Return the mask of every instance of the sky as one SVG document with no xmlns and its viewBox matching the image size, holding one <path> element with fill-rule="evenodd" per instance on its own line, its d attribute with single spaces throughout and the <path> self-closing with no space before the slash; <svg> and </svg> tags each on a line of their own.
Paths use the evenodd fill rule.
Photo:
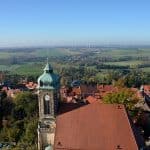
<svg viewBox="0 0 150 150">
<path fill-rule="evenodd" d="M 144 44 L 150 45 L 150 0 L 0 0 L 0 47 L 15 46 L 45 46 L 68 45 L 76 45 L 89 44 L 93 45 L 114 44 L 124 45 L 129 44 L 133 45 Z"/>
</svg>

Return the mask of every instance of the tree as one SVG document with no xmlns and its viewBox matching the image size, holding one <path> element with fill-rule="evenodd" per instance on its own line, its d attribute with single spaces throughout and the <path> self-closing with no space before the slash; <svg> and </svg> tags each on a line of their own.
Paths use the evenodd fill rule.
<svg viewBox="0 0 150 150">
<path fill-rule="evenodd" d="M 127 87 L 139 87 L 143 84 L 147 82 L 148 82 L 148 80 L 145 74 L 140 70 L 136 69 L 137 70 L 132 70 L 125 78 L 126 81 L 125 84 Z"/>
<path fill-rule="evenodd" d="M 132 110 L 136 107 L 134 107 L 138 100 L 138 98 L 136 97 L 134 92 L 127 88 L 122 88 L 117 91 L 119 92 L 111 93 L 107 94 L 104 98 L 104 102 L 112 104 L 123 104 L 126 108 L 128 110 Z"/>
<path fill-rule="evenodd" d="M 37 135 L 37 129 L 38 123 L 38 119 L 34 119 L 34 120 L 28 123 L 25 128 L 26 129 L 25 134 L 23 140 L 24 141 L 25 141 L 29 144 L 31 144 L 29 145 L 35 144 Z"/>
<path fill-rule="evenodd" d="M 1 129 L 0 134 L 0 141 L 4 142 L 8 142 L 9 138 L 8 140 L 7 129 L 9 129 L 5 127 Z"/>
<path fill-rule="evenodd" d="M 8 138 L 10 142 L 18 142 L 20 138 L 20 134 L 21 136 L 20 131 L 21 133 L 20 129 L 16 128 L 8 128 L 7 131 Z"/>
<path fill-rule="evenodd" d="M 118 79 L 118 80 L 114 82 L 114 86 L 121 87 L 121 88 L 125 87 L 125 79 L 123 78 L 122 78 Z"/>
<path fill-rule="evenodd" d="M 17 94 L 17 95 L 14 100 L 15 104 L 14 112 L 13 112 L 15 120 L 16 119 L 22 119 L 26 117 L 29 118 L 33 116 L 37 115 L 38 110 L 37 95 L 33 94 L 30 92 L 24 92 Z"/>
<path fill-rule="evenodd" d="M 5 118 L 5 119 L 10 115 L 11 115 L 12 110 L 13 106 L 13 103 L 11 99 L 6 97 L 7 96 L 5 92 L 0 92 L 0 128 L 2 125 L 2 119 Z"/>
<path fill-rule="evenodd" d="M 13 118 L 16 120 L 20 120 L 24 119 L 27 115 L 23 107 L 21 106 L 15 106 L 14 110 L 13 111 Z"/>
<path fill-rule="evenodd" d="M 3 118 L 7 118 L 10 114 L 11 116 L 12 110 L 14 106 L 13 102 L 11 98 L 5 97 L 7 98 L 2 99 L 1 104 L 2 102 L 2 108 L 1 113 L 3 117 Z"/>
<path fill-rule="evenodd" d="M 26 145 L 25 147 L 27 150 L 32 149 L 36 149 L 34 145 L 36 144 L 37 130 L 37 121 L 38 123 L 37 114 L 38 107 L 37 104 L 37 97 L 36 95 L 29 92 L 24 92 L 17 94 L 17 95 L 13 101 L 12 100 L 13 106 L 13 112 L 11 113 L 6 109 L 6 111 L 4 114 L 7 115 L 9 112 L 9 122 L 8 126 L 5 127 L 5 125 L 0 131 L 0 141 L 12 142 L 16 142 L 17 144 L 21 143 L 23 143 L 19 146 L 16 146 L 16 149 L 22 149 L 20 146 L 24 146 L 24 144 Z M 7 104 L 8 103 L 6 98 L 4 98 L 6 108 L 7 108 Z M 29 147 L 27 146 L 30 145 Z"/>
</svg>

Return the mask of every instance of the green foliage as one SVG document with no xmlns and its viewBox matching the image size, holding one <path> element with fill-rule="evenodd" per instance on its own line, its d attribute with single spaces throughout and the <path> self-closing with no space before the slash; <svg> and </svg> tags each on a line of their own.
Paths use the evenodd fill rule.
<svg viewBox="0 0 150 150">
<path fill-rule="evenodd" d="M 15 120 L 19 120 L 17 119 L 21 120 L 25 118 L 27 116 L 25 112 L 24 108 L 23 108 L 20 106 L 15 106 L 14 110 L 13 111 L 13 117 Z"/>
<path fill-rule="evenodd" d="M 26 117 L 29 118 L 34 116 L 37 115 L 38 105 L 37 100 L 37 96 L 29 92 L 24 92 L 17 94 L 14 100 L 15 105 L 14 112 L 14 117 L 15 119 L 19 118 L 17 119 L 22 119 Z"/>
<path fill-rule="evenodd" d="M 7 95 L 5 91 L 2 91 L 1 93 L 0 91 L 1 99 L 2 100 L 7 97 Z"/>
<path fill-rule="evenodd" d="M 6 127 L 2 128 L 2 130 L 0 132 L 0 141 L 5 142 L 15 142 L 19 141 L 20 137 L 21 139 L 21 135 L 20 132 L 21 134 L 21 129 L 13 127 L 12 128 L 8 127 Z"/>
<path fill-rule="evenodd" d="M 21 135 L 20 132 L 21 134 L 21 129 L 13 127 L 14 128 L 8 128 L 7 131 L 7 135 L 10 142 L 15 142 L 19 141 L 20 137 L 21 139 Z"/>
<path fill-rule="evenodd" d="M 125 79 L 123 78 L 122 78 L 118 79 L 118 80 L 114 82 L 114 86 L 121 87 L 123 87 L 121 88 L 125 87 Z"/>
<path fill-rule="evenodd" d="M 33 144 L 35 145 L 29 145 L 26 143 L 18 143 L 16 147 L 11 150 L 37 150 L 37 145 Z"/>
<path fill-rule="evenodd" d="M 6 142 L 10 139 L 8 139 L 7 128 L 5 127 L 1 129 L 0 132 L 0 141 Z"/>
<path fill-rule="evenodd" d="M 38 120 L 36 120 L 38 119 L 34 120 L 28 123 L 25 128 L 26 128 L 25 133 L 23 138 L 23 142 L 24 141 L 26 142 L 30 145 L 34 144 L 35 140 L 37 137 L 37 132 Z"/>
<path fill-rule="evenodd" d="M 126 81 L 125 82 L 126 86 L 131 87 L 139 87 L 143 84 L 148 84 L 148 82 L 150 78 L 148 75 L 148 74 L 143 73 L 141 70 L 135 69 L 137 70 L 134 70 L 128 74 L 125 78 Z"/>
<path fill-rule="evenodd" d="M 150 74 L 142 72 L 142 70 L 137 69 L 133 69 L 129 71 L 120 71 L 122 70 L 114 71 L 109 71 L 106 78 L 107 83 L 112 84 L 116 85 L 115 86 L 123 87 L 127 86 L 125 87 L 135 87 L 139 88 L 142 84 L 149 84 L 150 78 Z"/>
<path fill-rule="evenodd" d="M 2 101 L 2 111 L 1 112 L 2 116 L 6 118 L 11 115 L 12 110 L 14 106 L 14 105 L 11 98 L 3 98 Z"/>
<path fill-rule="evenodd" d="M 10 117 L 8 116 L 11 116 L 12 110 L 14 106 L 14 105 L 11 98 L 7 98 L 6 95 L 6 93 L 5 92 L 1 92 L 0 105 L 0 129 L 2 126 L 2 119 L 6 119 Z"/>
<path fill-rule="evenodd" d="M 3 117 L 6 118 L 6 116 L 9 120 L 9 124 L 5 127 L 1 128 L 0 133 L 0 141 L 5 142 L 14 142 L 18 143 L 16 147 L 14 149 L 19 150 L 25 147 L 25 149 L 29 150 L 31 149 L 32 150 L 36 149 L 37 133 L 37 124 L 38 120 L 37 116 L 38 110 L 37 96 L 36 95 L 31 93 L 32 92 L 24 92 L 17 94 L 17 95 L 14 100 L 9 101 L 9 99 L 6 101 L 6 98 L 3 99 L 3 101 L 8 102 L 4 105 L 3 111 L 6 113 L 3 113 Z M 14 105 L 9 105 L 12 106 L 11 111 L 6 110 L 8 109 L 6 104 L 10 104 L 8 103 L 10 102 Z M 7 117 L 8 115 L 9 113 L 9 117 Z M 12 110 L 13 107 L 13 112 Z"/>
<path fill-rule="evenodd" d="M 104 102 L 112 104 L 121 104 L 126 105 L 124 106 L 128 109 L 126 110 L 132 110 L 134 109 L 134 105 L 136 104 L 138 100 L 135 95 L 134 92 L 133 93 L 130 89 L 126 88 L 123 88 L 118 91 L 119 92 L 111 93 L 107 94 L 104 98 Z"/>
</svg>

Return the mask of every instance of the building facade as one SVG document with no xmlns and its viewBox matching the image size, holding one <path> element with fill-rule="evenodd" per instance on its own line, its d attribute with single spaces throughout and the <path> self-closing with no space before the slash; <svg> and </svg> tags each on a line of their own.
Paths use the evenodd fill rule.
<svg viewBox="0 0 150 150">
<path fill-rule="evenodd" d="M 60 95 L 59 93 L 60 81 L 60 77 L 57 75 L 53 73 L 53 68 L 49 65 L 48 61 L 44 69 L 44 73 L 38 78 L 38 87 L 37 85 L 38 93 L 39 112 L 38 137 L 38 150 L 44 150 L 53 149 L 54 140 L 56 124 L 55 121 L 58 108 Z"/>
</svg>

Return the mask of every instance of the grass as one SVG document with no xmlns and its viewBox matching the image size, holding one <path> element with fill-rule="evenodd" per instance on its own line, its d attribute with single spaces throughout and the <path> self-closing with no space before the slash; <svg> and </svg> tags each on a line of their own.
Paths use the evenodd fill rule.
<svg viewBox="0 0 150 150">
<path fill-rule="evenodd" d="M 56 57 L 62 56 L 71 55 L 80 54 L 78 52 L 74 51 L 70 51 L 69 49 L 65 48 L 52 48 L 50 49 L 41 49 L 43 50 L 40 49 L 32 52 L 31 54 L 36 56 L 45 57 L 55 57 L 58 56 Z"/>
<path fill-rule="evenodd" d="M 148 68 L 142 68 L 142 71 L 145 72 L 150 72 L 150 67 L 146 67 Z"/>
<path fill-rule="evenodd" d="M 0 71 L 12 71 L 18 68 L 20 65 L 0 65 Z"/>
<path fill-rule="evenodd" d="M 109 62 L 104 64 L 112 65 L 125 66 L 132 66 L 140 64 L 142 64 L 142 61 L 138 61 L 135 60 L 131 61 L 127 61 L 113 62 Z"/>
<path fill-rule="evenodd" d="M 108 50 L 104 51 L 98 55 L 103 56 L 108 56 L 109 57 L 110 56 L 114 58 L 117 58 L 125 56 L 139 57 L 143 56 L 142 57 L 150 56 L 150 49 L 136 49 L 138 50 L 132 49 L 124 49 L 126 50 L 120 49 L 115 49 L 111 50 Z"/>
<path fill-rule="evenodd" d="M 39 63 L 40 64 L 36 63 L 28 63 L 26 64 L 20 65 L 20 66 L 13 70 L 12 71 L 13 74 L 25 75 L 29 76 L 30 75 L 35 75 L 36 76 L 41 74 L 43 69 L 43 65 Z"/>
</svg>

